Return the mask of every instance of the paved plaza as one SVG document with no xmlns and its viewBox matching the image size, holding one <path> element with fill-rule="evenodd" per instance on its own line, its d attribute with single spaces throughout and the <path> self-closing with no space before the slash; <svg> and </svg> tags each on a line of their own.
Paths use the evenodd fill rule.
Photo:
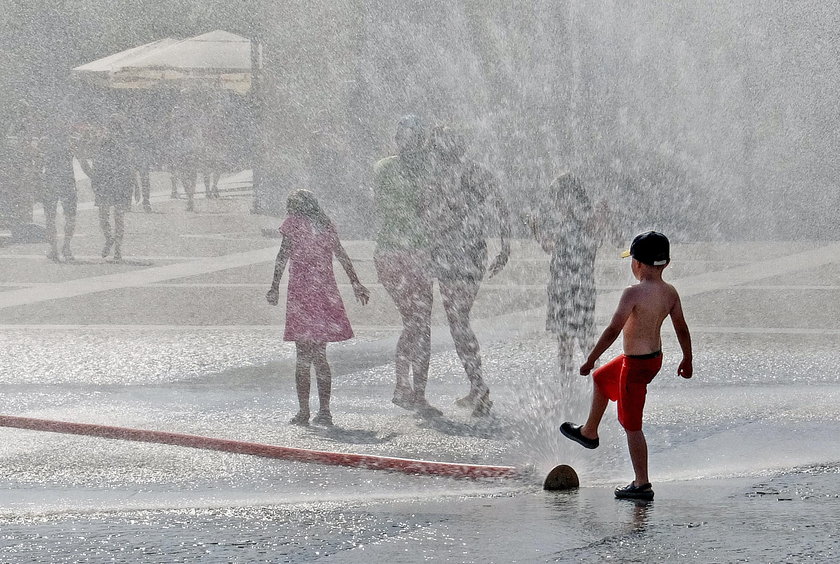
<svg viewBox="0 0 840 564">
<path fill-rule="evenodd" d="M 0 413 L 187 433 L 297 447 L 444 461 L 533 467 L 535 479 L 522 482 L 471 482 L 281 462 L 223 453 L 0 428 L 0 524 L 0 561 L 113 561 L 207 561 L 417 561 L 418 553 L 440 562 L 619 561 L 628 547 L 670 560 L 690 555 L 701 562 L 713 550 L 726 562 L 747 554 L 759 562 L 799 553 L 823 562 L 837 556 L 837 532 L 824 529 L 838 509 L 833 491 L 840 445 L 840 389 L 835 368 L 840 359 L 840 242 L 675 242 L 666 278 L 679 287 L 695 344 L 696 378 L 686 383 L 673 375 L 679 351 L 669 325 L 664 330 L 666 364 L 651 390 L 647 418 L 658 501 L 649 510 L 613 503 L 611 488 L 627 479 L 629 464 L 620 430 L 609 413 L 599 451 L 586 452 L 558 436 L 557 424 L 585 407 L 587 392 L 558 382 L 552 340 L 543 332 L 548 259 L 531 240 L 515 240 L 508 268 L 483 284 L 473 315 L 495 404 L 492 417 L 479 421 L 451 404 L 467 387 L 436 299 L 429 399 L 444 410 L 443 418 L 425 421 L 390 404 L 398 315 L 374 276 L 371 241 L 343 241 L 372 297 L 366 308 L 355 303 L 343 271 L 335 270 L 357 338 L 328 349 L 334 377 L 334 430 L 288 426 L 294 408 L 292 346 L 281 341 L 284 307 L 268 307 L 265 300 L 280 239 L 268 237 L 282 219 L 252 214 L 248 185 L 229 177 L 220 200 L 196 199 L 196 213 L 185 212 L 185 200 L 170 200 L 167 186 L 153 193 L 151 214 L 138 207 L 129 215 L 121 263 L 99 257 L 102 240 L 90 201 L 81 203 L 72 264 L 47 261 L 45 244 L 8 244 L 0 248 L 0 339 L 5 355 L 0 371 Z M 601 249 L 596 267 L 599 326 L 606 323 L 622 288 L 633 281 L 616 245 Z M 574 494 L 552 497 L 538 488 L 541 474 L 560 462 L 576 467 L 584 487 Z M 804 535 L 784 525 L 802 522 Z"/>
</svg>

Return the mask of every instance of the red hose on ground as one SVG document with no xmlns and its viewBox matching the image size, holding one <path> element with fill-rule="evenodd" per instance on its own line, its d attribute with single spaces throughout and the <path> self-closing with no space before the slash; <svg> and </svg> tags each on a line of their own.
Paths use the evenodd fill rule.
<svg viewBox="0 0 840 564">
<path fill-rule="evenodd" d="M 514 467 L 477 465 L 426 461 L 369 455 L 320 451 L 176 433 L 92 424 L 78 423 L 32 418 L 0 415 L 0 426 L 32 430 L 92 436 L 105 438 L 157 443 L 220 451 L 302 462 L 321 464 L 397 471 L 412 474 L 438 475 L 461 478 L 517 477 L 522 473 Z"/>
</svg>

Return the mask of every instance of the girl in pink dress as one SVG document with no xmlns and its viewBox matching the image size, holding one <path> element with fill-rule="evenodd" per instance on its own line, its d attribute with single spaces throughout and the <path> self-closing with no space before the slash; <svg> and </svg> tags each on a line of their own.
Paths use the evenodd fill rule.
<svg viewBox="0 0 840 564">
<path fill-rule="evenodd" d="M 369 292 L 361 283 L 347 254 L 340 242 L 334 225 L 322 210 L 313 194 L 307 190 L 297 190 L 290 195 L 287 201 L 288 216 L 281 226 L 282 242 L 276 260 L 272 285 L 266 296 L 270 305 L 277 305 L 279 300 L 279 283 L 287 262 L 289 262 L 289 276 L 284 340 L 296 342 L 296 386 L 300 409 L 290 423 L 304 426 L 309 424 L 310 367 L 314 364 L 319 398 L 319 412 L 312 421 L 316 424 L 333 425 L 329 406 L 331 391 L 331 373 L 326 354 L 326 343 L 349 340 L 353 334 L 337 285 L 333 269 L 333 254 L 343 267 L 352 285 L 355 297 L 364 305 L 368 302 Z"/>
</svg>

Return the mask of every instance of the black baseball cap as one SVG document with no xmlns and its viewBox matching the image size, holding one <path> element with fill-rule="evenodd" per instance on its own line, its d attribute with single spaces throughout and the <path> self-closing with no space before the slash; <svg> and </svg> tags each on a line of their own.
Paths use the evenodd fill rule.
<svg viewBox="0 0 840 564">
<path fill-rule="evenodd" d="M 670 260 L 670 246 L 668 238 L 664 234 L 654 231 L 647 231 L 636 236 L 633 240 L 629 250 L 625 251 L 621 254 L 622 258 L 630 257 L 631 256 L 640 262 L 652 266 L 660 266 L 667 265 Z"/>
</svg>

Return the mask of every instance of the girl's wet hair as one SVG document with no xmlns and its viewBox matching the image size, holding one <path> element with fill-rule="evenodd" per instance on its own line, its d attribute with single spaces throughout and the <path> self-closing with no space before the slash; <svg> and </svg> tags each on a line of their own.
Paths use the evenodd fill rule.
<svg viewBox="0 0 840 564">
<path fill-rule="evenodd" d="M 321 208 L 315 196 L 311 191 L 303 189 L 299 189 L 292 192 L 287 199 L 287 213 L 290 215 L 299 215 L 307 218 L 316 226 L 322 229 L 331 225 L 331 221 Z"/>
</svg>

